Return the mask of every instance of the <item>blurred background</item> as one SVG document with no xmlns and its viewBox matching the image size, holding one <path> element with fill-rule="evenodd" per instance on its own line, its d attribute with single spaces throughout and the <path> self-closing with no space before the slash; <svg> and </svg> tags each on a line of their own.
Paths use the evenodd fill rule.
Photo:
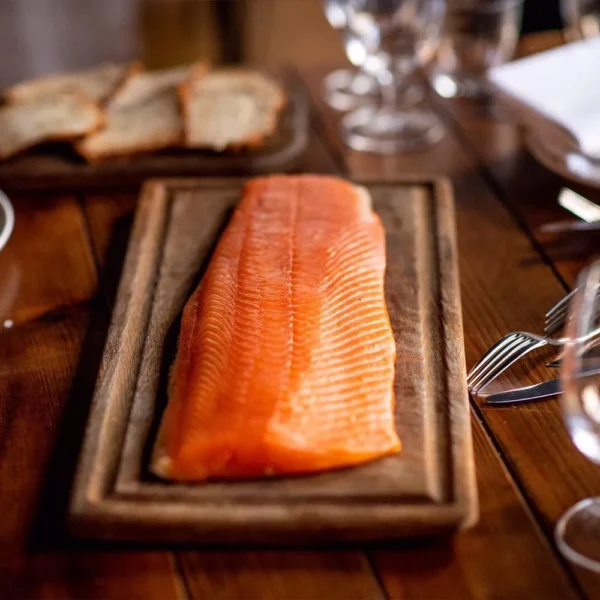
<svg viewBox="0 0 600 600">
<path fill-rule="evenodd" d="M 0 86 L 8 85 L 22 79 L 50 72 L 84 67 L 105 60 L 124 60 L 140 57 L 151 67 L 161 67 L 189 61 L 199 56 L 207 57 L 215 64 L 236 62 L 321 64 L 338 63 L 345 58 L 339 35 L 328 24 L 324 16 L 322 0 L 0 0 L 0 54 L 11 59 L 0 61 Z M 559 0 L 524 0 L 523 33 L 561 28 Z M 307 43 L 307 37 L 320 42 L 316 44 Z"/>
</svg>

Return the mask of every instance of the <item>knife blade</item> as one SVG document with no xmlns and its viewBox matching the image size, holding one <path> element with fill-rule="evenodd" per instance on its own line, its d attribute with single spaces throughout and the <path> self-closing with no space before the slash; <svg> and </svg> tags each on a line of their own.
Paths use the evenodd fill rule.
<svg viewBox="0 0 600 600">
<path fill-rule="evenodd" d="M 600 231 L 600 222 L 595 221 L 593 222 L 586 222 L 580 221 L 568 220 L 566 221 L 560 221 L 548 223 L 540 226 L 537 231 L 541 233 L 559 233 L 583 231 Z"/>
<path fill-rule="evenodd" d="M 587 223 L 592 223 L 600 221 L 600 206 L 581 195 L 568 188 L 562 188 L 559 193 L 558 200 L 559 205 L 566 209 Z"/>
<path fill-rule="evenodd" d="M 503 404 L 525 402 L 546 398 L 558 395 L 562 392 L 561 379 L 554 379 L 545 382 L 529 386 L 514 389 L 509 391 L 492 394 L 486 397 L 486 403 L 491 404 Z M 587 371 L 581 377 L 600 374 L 600 368 Z"/>
</svg>

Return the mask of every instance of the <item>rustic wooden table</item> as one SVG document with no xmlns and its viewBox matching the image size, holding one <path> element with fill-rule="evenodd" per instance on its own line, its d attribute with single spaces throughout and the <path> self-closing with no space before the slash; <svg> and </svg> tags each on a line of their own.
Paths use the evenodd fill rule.
<svg viewBox="0 0 600 600">
<path fill-rule="evenodd" d="M 71 479 L 107 329 L 137 196 L 136 189 L 71 193 L 10 193 L 18 219 L 13 236 L 0 258 L 0 386 L 0 596 L 38 598 L 241 598 L 282 599 L 419 598 L 434 599 L 501 598 L 540 599 L 600 596 L 600 577 L 567 564 L 552 542 L 553 527 L 562 512 L 577 500 L 600 492 L 600 470 L 576 451 L 566 434 L 556 400 L 515 407 L 489 408 L 478 397 L 471 400 L 481 515 L 477 526 L 448 540 L 390 545 L 352 546 L 290 550 L 253 548 L 217 550 L 211 548 L 96 545 L 68 540 L 61 528 Z M 557 191 L 565 182 L 535 162 L 524 148 L 520 129 L 496 119 L 496 108 L 464 102 L 440 102 L 438 109 L 449 129 L 445 140 L 427 152 L 385 158 L 348 151 L 337 138 L 337 115 L 321 103 L 318 84 L 327 69 L 307 67 L 301 73 L 311 96 L 313 113 L 310 143 L 300 169 L 352 177 L 384 179 L 415 171 L 448 175 L 455 187 L 467 363 L 471 365 L 493 341 L 512 329 L 539 330 L 545 310 L 568 290 L 581 267 L 591 258 L 599 241 L 592 234 L 556 239 L 539 237 L 535 232 L 537 225 L 567 216 L 556 204 Z M 539 363 L 529 359 L 501 379 L 496 387 L 537 382 L 554 374 Z M 600 192 L 571 186 L 600 201 Z M 529 45 L 539 49 L 539 39 Z"/>
</svg>

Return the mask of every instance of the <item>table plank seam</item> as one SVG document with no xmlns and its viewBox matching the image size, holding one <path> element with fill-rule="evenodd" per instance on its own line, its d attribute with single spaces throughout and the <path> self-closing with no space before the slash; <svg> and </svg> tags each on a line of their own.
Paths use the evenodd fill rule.
<svg viewBox="0 0 600 600">
<path fill-rule="evenodd" d="M 186 576 L 177 552 L 168 552 L 168 556 L 173 568 L 174 583 L 178 591 L 179 597 L 183 600 L 191 600 L 193 597 L 189 583 L 186 578 Z"/>
<path fill-rule="evenodd" d="M 77 205 L 81 215 L 83 227 L 83 231 L 94 266 L 98 283 L 98 291 L 96 297 L 101 296 L 100 301 L 102 305 L 102 309 L 106 311 L 108 322 L 112 321 L 112 311 L 113 307 L 110 301 L 95 244 L 93 239 L 89 215 L 85 205 L 85 192 L 81 192 L 76 195 Z M 192 597 L 189 586 L 176 553 L 172 551 L 166 551 L 165 553 L 172 566 L 172 573 L 173 583 L 178 592 L 178 595 L 181 600 L 190 600 Z"/>
<path fill-rule="evenodd" d="M 500 459 L 514 485 L 515 491 L 522 501 L 523 507 L 529 516 L 533 526 L 538 534 L 541 541 L 545 543 L 552 553 L 567 577 L 577 595 L 583 599 L 587 597 L 576 575 L 568 562 L 559 551 L 554 542 L 553 537 L 551 532 L 547 532 L 543 525 L 543 520 L 532 499 L 527 492 L 512 464 L 503 450 L 492 430 L 486 420 L 481 409 L 471 394 L 469 394 L 470 403 L 477 420 L 479 421 L 490 442 Z"/>
<path fill-rule="evenodd" d="M 550 270 L 566 292 L 570 292 L 571 288 L 565 280 L 551 258 L 535 236 L 521 215 L 515 208 L 500 184 L 485 162 L 481 159 L 475 146 L 454 116 L 437 102 L 436 107 L 442 115 L 447 124 L 453 131 L 467 154 L 474 158 L 478 172 L 521 231 L 525 234 L 531 245 L 543 262 Z"/>
<path fill-rule="evenodd" d="M 309 104 L 310 126 L 312 133 L 319 141 L 331 159 L 336 171 L 336 174 L 345 177 L 351 177 L 350 169 L 342 152 L 331 143 L 328 136 L 324 133 L 326 129 L 326 125 L 303 78 L 300 74 L 300 78 L 305 88 Z M 374 583 L 380 592 L 382 600 L 391 600 L 391 596 L 387 589 L 382 577 L 373 558 L 368 550 L 364 546 L 360 548 L 359 553 L 365 564 L 365 569 L 370 575 Z"/>
<path fill-rule="evenodd" d="M 557 549 L 546 534 L 541 522 L 539 515 L 529 498 L 525 493 L 520 481 L 511 467 L 495 436 L 485 420 L 476 402 L 470 397 L 470 403 L 476 417 L 482 425 L 484 432 L 496 454 L 501 464 L 505 467 L 508 477 L 512 480 L 514 489 L 540 540 L 550 551 L 559 569 L 564 573 L 577 596 L 586 597 L 577 579 L 565 563 L 561 556 L 557 556 Z M 558 274 L 552 262 L 537 242 L 532 236 L 530 231 L 520 218 L 503 199 L 503 195 L 483 167 L 481 161 L 468 140 L 464 136 L 459 124 L 442 107 L 436 107 L 444 120 L 452 130 L 464 151 L 470 156 L 474 157 L 477 168 L 477 173 L 491 190 L 492 194 L 500 203 L 520 230 L 525 234 L 535 250 L 541 257 L 543 261 L 559 279 L 563 286 L 568 289 L 567 285 Z M 349 175 L 350 170 L 341 152 L 334 148 L 329 137 L 323 134 L 324 127 L 316 126 L 316 133 L 329 151 L 342 159 L 345 167 L 342 172 Z M 379 580 L 377 568 L 375 567 L 376 578 Z M 315 103 L 311 94 L 311 103 Z"/>
<path fill-rule="evenodd" d="M 382 576 L 378 568 L 376 561 L 369 550 L 364 547 L 361 553 L 364 558 L 366 570 L 370 573 L 373 579 L 380 591 L 382 600 L 392 600 L 392 596 L 386 587 Z"/>
<path fill-rule="evenodd" d="M 514 207 L 499 183 L 479 155 L 476 148 L 453 115 L 437 102 L 436 107 L 446 123 L 452 130 L 461 144 L 465 152 L 472 157 L 477 166 L 477 171 L 487 185 L 517 226 L 526 236 L 532 247 L 566 291 L 571 289 L 559 272 L 551 259 L 535 237 L 525 221 Z M 547 531 L 543 524 L 542 516 L 535 506 L 535 502 L 529 495 L 519 476 L 501 446 L 475 399 L 470 394 L 470 403 L 473 411 L 483 427 L 486 434 L 510 476 L 516 489 L 541 536 L 549 546 L 557 561 L 565 572 L 576 593 L 582 598 L 587 597 L 575 573 L 554 543 L 552 533 Z"/>
<path fill-rule="evenodd" d="M 344 177 L 351 178 L 350 169 L 341 151 L 334 147 L 330 142 L 327 135 L 323 133 L 326 129 L 326 125 L 317 108 L 311 95 L 309 90 L 307 90 L 307 96 L 309 100 L 310 112 L 310 126 L 315 136 L 320 142 L 329 155 L 336 168 L 336 174 Z"/>
<path fill-rule="evenodd" d="M 98 283 L 98 288 L 97 293 L 102 296 L 104 306 L 108 312 L 109 320 L 112 314 L 112 307 L 106 287 L 103 273 L 101 268 L 100 261 L 93 239 L 89 217 L 88 213 L 85 206 L 85 198 L 84 191 L 76 195 L 77 204 L 82 217 L 84 235 L 88 245 L 88 251 L 90 252 L 95 269 Z"/>
</svg>

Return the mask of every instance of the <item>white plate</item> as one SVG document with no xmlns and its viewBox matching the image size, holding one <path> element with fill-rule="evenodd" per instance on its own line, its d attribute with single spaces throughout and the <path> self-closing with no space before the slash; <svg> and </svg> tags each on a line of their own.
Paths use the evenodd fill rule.
<svg viewBox="0 0 600 600">
<path fill-rule="evenodd" d="M 14 210 L 8 198 L 4 193 L 0 191 L 0 250 L 5 246 L 13 230 L 15 221 Z"/>
<path fill-rule="evenodd" d="M 545 143 L 542 137 L 530 131 L 525 138 L 527 147 L 536 160 L 550 170 L 570 180 L 594 187 L 600 188 L 600 161 L 592 159 L 570 148 L 565 148 L 555 143 Z"/>
</svg>

